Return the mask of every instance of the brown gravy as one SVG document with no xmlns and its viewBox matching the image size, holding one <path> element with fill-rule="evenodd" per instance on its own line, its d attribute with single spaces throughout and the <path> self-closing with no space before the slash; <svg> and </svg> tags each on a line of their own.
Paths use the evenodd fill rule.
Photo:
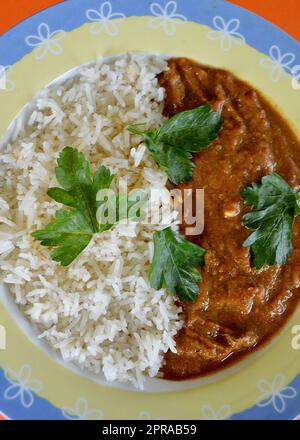
<svg viewBox="0 0 300 440">
<path fill-rule="evenodd" d="M 221 105 L 224 126 L 217 139 L 210 147 L 193 156 L 196 166 L 193 179 L 181 185 L 180 188 L 205 188 L 205 230 L 200 236 L 190 237 L 193 241 L 207 249 L 205 265 L 202 269 L 203 280 L 200 286 L 200 293 L 196 302 L 183 305 L 185 314 L 185 326 L 176 338 L 178 354 L 168 352 L 165 356 L 165 364 L 162 370 L 163 376 L 168 379 L 178 380 L 201 375 L 214 371 L 252 351 L 270 338 L 280 329 L 297 305 L 300 295 L 300 217 L 296 221 L 293 232 L 293 254 L 282 267 L 264 267 L 261 271 L 251 268 L 249 250 L 241 245 L 251 232 L 242 226 L 241 219 L 247 208 L 244 204 L 240 194 L 245 187 L 274 171 L 278 173 L 295 189 L 300 185 L 300 144 L 284 120 L 262 96 L 259 92 L 227 71 L 207 67 L 185 58 L 178 58 L 169 60 L 169 70 L 159 76 L 159 81 L 166 91 L 164 114 L 169 117 L 181 111 L 193 108 L 204 103 L 210 103 L 215 110 Z"/>
</svg>

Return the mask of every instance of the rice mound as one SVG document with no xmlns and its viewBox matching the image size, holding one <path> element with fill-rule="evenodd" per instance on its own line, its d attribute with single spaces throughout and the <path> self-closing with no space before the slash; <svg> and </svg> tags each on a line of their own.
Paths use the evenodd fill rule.
<svg viewBox="0 0 300 440">
<path fill-rule="evenodd" d="M 167 68 L 163 57 L 128 54 L 105 63 L 100 61 L 81 68 L 78 74 L 65 82 L 44 90 L 37 99 L 26 123 L 17 129 L 0 157 L 0 266 L 3 280 L 8 286 L 16 302 L 50 345 L 61 354 L 62 358 L 96 374 L 103 373 L 107 381 L 130 382 L 142 389 L 145 378 L 156 376 L 162 364 L 164 353 L 169 350 L 176 351 L 174 337 L 182 325 L 181 311 L 164 289 L 156 291 L 149 286 L 148 272 L 153 252 L 152 234 L 163 226 L 135 224 L 120 225 L 108 232 L 96 235 L 81 255 L 68 267 L 64 268 L 50 258 L 50 249 L 41 246 L 30 235 L 33 231 L 42 228 L 53 219 L 55 211 L 62 207 L 47 196 L 47 189 L 57 185 L 54 171 L 59 154 L 65 145 L 70 145 L 82 151 L 91 164 L 92 173 L 103 163 L 115 174 L 113 188 L 126 181 L 129 188 L 164 188 L 168 178 L 157 166 L 143 144 L 126 130 L 127 124 L 145 122 L 146 128 L 155 127 L 163 121 L 162 108 L 164 89 L 160 88 L 155 75 Z"/>
</svg>

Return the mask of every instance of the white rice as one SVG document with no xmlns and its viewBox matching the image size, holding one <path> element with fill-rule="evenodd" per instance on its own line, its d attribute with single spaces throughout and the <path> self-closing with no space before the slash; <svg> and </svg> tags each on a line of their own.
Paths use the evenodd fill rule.
<svg viewBox="0 0 300 440">
<path fill-rule="evenodd" d="M 59 205 L 45 194 L 50 186 L 57 186 L 54 171 L 59 153 L 65 145 L 71 145 L 83 152 L 92 165 L 93 172 L 103 163 L 115 174 L 114 185 L 125 179 L 130 189 L 164 187 L 167 181 L 166 176 L 156 165 L 143 144 L 139 145 L 137 137 L 132 135 L 125 129 L 129 123 L 146 122 L 146 127 L 155 127 L 163 120 L 162 107 L 164 91 L 158 84 L 156 75 L 167 67 L 165 62 L 161 57 L 132 54 L 123 56 L 104 64 L 100 62 L 81 68 L 80 73 L 66 82 L 42 92 L 29 116 L 27 124 L 12 136 L 12 140 L 1 155 L 0 186 L 0 263 L 3 279 L 26 315 L 40 329 L 40 338 L 45 338 L 52 347 L 60 351 L 63 360 L 72 362 L 96 374 L 103 372 L 108 381 L 130 382 L 142 389 L 145 376 L 155 377 L 162 365 L 164 353 L 169 350 L 176 351 L 174 336 L 182 326 L 181 311 L 164 289 L 156 291 L 149 286 L 148 271 L 153 252 L 152 234 L 159 226 L 130 224 L 119 226 L 109 232 L 96 235 L 84 252 L 68 267 L 64 268 L 50 259 L 51 250 L 42 246 L 30 236 L 31 232 L 41 228 L 51 221 Z"/>
</svg>

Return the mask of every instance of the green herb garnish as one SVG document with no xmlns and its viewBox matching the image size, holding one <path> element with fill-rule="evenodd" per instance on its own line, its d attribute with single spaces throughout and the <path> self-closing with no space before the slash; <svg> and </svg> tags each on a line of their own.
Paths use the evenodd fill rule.
<svg viewBox="0 0 300 440">
<path fill-rule="evenodd" d="M 204 148 L 209 146 L 217 136 L 223 122 L 220 113 L 212 111 L 210 105 L 206 104 L 192 110 L 182 112 L 165 121 L 159 129 L 154 129 L 143 132 L 139 130 L 134 126 L 129 126 L 128 130 L 133 133 L 142 136 L 149 150 L 153 155 L 157 163 L 164 169 L 170 180 L 175 184 L 191 179 L 193 174 L 193 170 L 195 166 L 192 160 L 192 153 L 198 152 Z"/>
<path fill-rule="evenodd" d="M 292 252 L 292 231 L 295 218 L 300 214 L 300 191 L 294 192 L 283 178 L 277 174 L 274 173 L 262 178 L 261 183 L 253 183 L 252 186 L 246 188 L 242 193 L 245 202 L 253 207 L 254 210 L 244 215 L 243 220 L 243 225 L 254 231 L 244 243 L 244 247 L 251 247 L 252 263 L 255 268 L 260 269 L 266 264 L 270 266 L 276 264 L 281 265 L 285 263 L 287 258 Z"/>
<path fill-rule="evenodd" d="M 113 176 L 107 168 L 102 165 L 92 177 L 89 162 L 85 159 L 84 155 L 75 149 L 70 147 L 65 147 L 60 154 L 58 161 L 58 165 L 55 170 L 56 177 L 62 188 L 50 188 L 47 194 L 57 202 L 61 203 L 71 208 L 67 210 L 62 209 L 57 211 L 55 220 L 50 223 L 43 229 L 32 233 L 33 237 L 41 241 L 41 245 L 48 246 L 56 248 L 51 255 L 52 259 L 61 263 L 62 266 L 68 266 L 86 247 L 92 238 L 93 234 L 106 231 L 110 229 L 117 223 L 124 218 L 128 218 L 128 213 L 135 203 L 129 201 L 125 212 L 120 212 L 119 208 L 120 194 L 115 195 L 115 214 L 114 222 L 102 224 L 97 220 L 97 211 L 102 202 L 97 202 L 97 195 L 100 190 L 108 190 L 113 180 Z"/>
<path fill-rule="evenodd" d="M 158 290 L 165 286 L 170 294 L 177 296 L 182 301 L 193 301 L 197 298 L 199 291 L 199 284 L 202 279 L 200 274 L 197 269 L 204 264 L 204 258 L 205 250 L 187 240 L 178 233 L 174 231 L 169 227 L 161 231 L 155 232 L 153 237 L 154 241 L 154 253 L 149 276 L 151 287 Z"/>
</svg>

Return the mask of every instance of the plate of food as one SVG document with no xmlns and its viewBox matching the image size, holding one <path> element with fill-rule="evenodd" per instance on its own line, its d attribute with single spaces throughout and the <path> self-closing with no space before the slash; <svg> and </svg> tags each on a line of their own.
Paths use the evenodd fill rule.
<svg viewBox="0 0 300 440">
<path fill-rule="evenodd" d="M 42 11 L 18 25 L 0 37 L 0 130 L 1 140 L 0 217 L 0 397 L 3 418 L 22 419 L 296 419 L 300 412 L 300 314 L 300 130 L 299 101 L 300 45 L 284 32 L 246 10 L 220 0 L 130 1 L 69 0 Z"/>
</svg>

